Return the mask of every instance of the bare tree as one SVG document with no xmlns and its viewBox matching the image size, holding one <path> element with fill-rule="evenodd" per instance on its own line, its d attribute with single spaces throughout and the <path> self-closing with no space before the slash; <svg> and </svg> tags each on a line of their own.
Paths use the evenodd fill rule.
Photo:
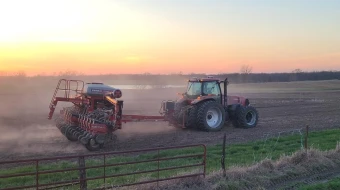
<svg viewBox="0 0 340 190">
<path fill-rule="evenodd" d="M 300 69 L 295 69 L 291 72 L 294 73 L 301 73 L 304 72 Z"/>
<path fill-rule="evenodd" d="M 64 71 L 60 71 L 58 74 L 59 77 L 72 77 L 84 75 L 83 73 L 71 70 L 68 70 Z"/>
<path fill-rule="evenodd" d="M 290 81 L 298 81 L 299 80 L 299 76 L 298 75 L 304 72 L 300 69 L 295 69 L 291 72 L 293 73 L 290 77 Z"/>
<path fill-rule="evenodd" d="M 249 65 L 242 65 L 241 68 L 240 72 L 241 70 L 241 74 L 250 74 L 252 71 L 252 67 Z"/>
<path fill-rule="evenodd" d="M 252 67 L 249 65 L 242 65 L 240 70 L 241 74 L 241 78 L 242 82 L 248 82 L 249 80 L 249 76 L 248 76 L 252 71 Z"/>
</svg>

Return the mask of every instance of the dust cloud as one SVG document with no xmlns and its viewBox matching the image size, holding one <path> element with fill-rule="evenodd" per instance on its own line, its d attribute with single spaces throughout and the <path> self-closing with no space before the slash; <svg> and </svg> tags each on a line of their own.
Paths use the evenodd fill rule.
<svg viewBox="0 0 340 190">
<path fill-rule="evenodd" d="M 49 105 L 59 78 L 55 77 L 45 77 L 44 79 L 23 77 L 19 79 L 13 78 L 0 77 L 0 96 L 1 100 L 0 113 L 0 154 L 5 155 L 9 155 L 42 154 L 54 152 L 57 154 L 80 152 L 86 152 L 86 149 L 79 143 L 69 142 L 60 132 L 55 126 L 53 119 L 48 121 L 47 117 L 49 110 Z M 162 101 L 171 99 L 175 101 L 177 92 L 183 91 L 183 89 L 173 89 L 161 88 L 159 89 L 132 89 L 122 90 L 124 103 L 123 114 L 159 115 L 159 111 Z M 175 129 L 169 126 L 164 122 L 137 122 L 135 123 L 124 123 L 122 129 L 115 132 L 120 140 L 132 140 L 142 135 L 151 135 L 157 133 L 164 133 Z M 82 79 L 86 82 L 102 82 L 106 84 L 113 85 L 118 83 L 108 78 L 103 78 L 69 77 L 69 79 Z M 58 103 L 57 108 L 55 111 L 54 117 L 58 115 L 61 108 L 73 105 L 70 103 Z M 124 84 L 125 77 L 116 78 L 116 80 Z M 152 80 L 143 82 L 153 84 Z"/>
<path fill-rule="evenodd" d="M 68 141 L 55 126 L 54 121 L 48 119 L 49 105 L 59 77 L 21 78 L 16 81 L 12 78 L 8 79 L 0 78 L 0 159 L 6 160 L 42 156 L 59 156 L 65 154 L 89 153 L 80 143 Z M 262 137 L 264 133 L 276 132 L 299 128 L 309 122 L 311 128 L 322 129 L 328 126 L 338 126 L 339 120 L 339 99 L 338 92 L 323 91 L 302 93 L 297 91 L 308 86 L 312 89 L 320 88 L 320 85 L 329 86 L 329 81 L 321 83 L 310 82 L 300 83 L 291 83 L 245 84 L 231 85 L 228 89 L 228 94 L 244 95 L 250 98 L 251 103 L 257 107 L 260 113 L 260 119 L 258 127 L 247 130 L 231 127 L 226 127 L 222 130 L 228 134 L 227 141 L 229 143 L 254 140 Z M 210 133 L 178 129 L 170 126 L 165 122 L 135 122 L 123 124 L 123 128 L 115 132 L 118 140 L 114 146 L 119 150 L 129 150 L 162 146 L 172 146 L 196 143 L 221 143 L 222 133 Z M 165 88 L 140 90 L 134 89 L 122 90 L 124 103 L 123 114 L 158 115 L 162 100 L 176 100 L 178 92 L 182 92 L 186 89 Z M 115 86 L 115 84 L 134 84 L 139 79 L 118 78 L 111 78 L 107 76 L 103 78 L 97 77 L 62 77 L 70 79 L 82 79 L 86 82 L 101 82 Z M 316 100 L 321 99 L 325 101 L 312 101 L 292 102 L 298 98 L 312 98 Z M 71 106 L 71 103 L 58 103 L 55 115 L 65 106 Z M 180 84 L 185 85 L 186 81 L 179 77 Z M 104 147 L 105 151 L 113 151 L 114 149 Z M 144 80 L 143 82 L 153 84 L 151 80 Z M 335 85 L 340 86 L 338 81 Z M 333 85 L 329 89 L 334 89 Z M 281 120 L 284 115 L 285 119 Z"/>
</svg>

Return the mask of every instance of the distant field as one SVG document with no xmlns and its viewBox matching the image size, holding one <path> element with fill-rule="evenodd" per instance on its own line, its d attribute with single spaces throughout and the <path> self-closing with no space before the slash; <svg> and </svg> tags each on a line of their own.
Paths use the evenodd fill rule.
<svg viewBox="0 0 340 190">
<path fill-rule="evenodd" d="M 229 90 L 233 92 L 240 93 L 248 93 L 285 92 L 310 92 L 324 90 L 331 91 L 340 90 L 340 80 L 326 80 L 324 81 L 309 81 L 287 82 L 252 83 L 234 84 L 233 81 L 230 81 Z M 57 83 L 60 78 L 56 77 L 50 77 L 45 78 L 32 78 L 34 79 L 26 78 L 18 78 L 10 79 L 6 78 L 2 79 L 0 77 L 0 94 L 14 94 L 23 92 L 28 93 L 49 93 L 55 89 Z M 143 82 L 136 80 L 134 81 L 121 79 L 118 81 L 111 80 L 107 78 L 102 78 L 87 80 L 80 77 L 71 77 L 70 79 L 75 79 L 84 80 L 84 82 L 102 82 L 109 85 L 115 86 L 128 85 L 128 88 L 144 89 L 146 87 L 150 88 L 154 87 L 156 88 L 163 87 L 169 85 L 174 87 L 177 86 L 182 86 L 181 90 L 184 90 L 187 84 L 187 80 L 183 78 L 177 79 L 173 81 L 143 81 Z"/>
<path fill-rule="evenodd" d="M 231 84 L 229 90 L 230 92 L 245 93 L 279 93 L 286 92 L 284 93 L 295 92 L 306 92 L 329 91 L 339 91 L 340 89 L 340 80 L 331 80 L 327 81 L 314 81 L 292 82 L 286 82 L 264 83 L 259 83 L 237 84 Z"/>
</svg>

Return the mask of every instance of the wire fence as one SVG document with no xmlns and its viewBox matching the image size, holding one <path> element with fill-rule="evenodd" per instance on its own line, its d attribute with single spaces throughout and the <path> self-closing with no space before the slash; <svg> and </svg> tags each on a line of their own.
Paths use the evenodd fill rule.
<svg viewBox="0 0 340 190">
<path fill-rule="evenodd" d="M 283 131 L 278 132 L 274 133 L 263 133 L 262 137 L 258 140 L 246 143 L 232 144 L 226 145 L 226 140 L 227 134 L 224 134 L 224 138 L 221 153 L 222 153 L 221 160 L 221 167 L 224 172 L 227 166 L 241 166 L 254 164 L 259 162 L 265 159 L 270 159 L 274 160 L 279 158 L 284 155 L 290 155 L 294 153 L 299 150 L 307 150 L 308 144 L 308 134 L 309 128 L 307 125 L 306 128 L 302 128 Z M 208 157 L 210 153 L 208 148 Z"/>
<path fill-rule="evenodd" d="M 262 141 L 259 142 L 260 146 L 259 148 L 261 148 L 267 152 L 265 154 L 261 154 L 261 156 L 265 156 L 269 158 L 274 157 L 272 156 L 276 154 L 276 152 L 282 152 L 282 143 L 284 144 L 285 148 L 285 152 L 289 152 L 291 153 L 304 148 L 304 132 L 302 128 L 298 129 L 295 129 L 286 131 L 282 131 L 277 133 L 265 133 L 263 136 Z M 285 137 L 284 141 L 282 138 Z"/>
</svg>

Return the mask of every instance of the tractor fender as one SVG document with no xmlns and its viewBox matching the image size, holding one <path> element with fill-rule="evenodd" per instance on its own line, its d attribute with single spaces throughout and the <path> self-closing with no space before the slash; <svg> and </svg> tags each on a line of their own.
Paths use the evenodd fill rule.
<svg viewBox="0 0 340 190">
<path fill-rule="evenodd" d="M 233 105 L 235 104 L 239 105 L 248 106 L 250 103 L 249 99 L 246 98 L 241 96 L 229 96 L 227 97 L 228 103 L 228 105 Z"/>
<path fill-rule="evenodd" d="M 231 119 L 235 118 L 236 114 L 236 111 L 239 106 L 242 106 L 239 104 L 231 104 L 233 105 L 228 105 L 228 110 L 229 118 Z"/>
<path fill-rule="evenodd" d="M 200 97 L 192 101 L 191 102 L 192 105 L 196 105 L 197 104 L 208 100 L 212 100 L 216 101 L 214 98 L 210 97 Z"/>
<path fill-rule="evenodd" d="M 176 104 L 181 105 L 189 105 L 190 104 L 190 100 L 184 97 L 181 98 L 176 101 Z"/>
<path fill-rule="evenodd" d="M 245 98 L 246 99 L 241 100 L 238 102 L 233 102 L 233 104 L 229 104 L 228 107 L 228 112 L 231 118 L 234 118 L 235 116 L 236 111 L 238 107 L 243 106 L 245 107 L 250 105 L 250 103 L 249 99 Z"/>
</svg>

